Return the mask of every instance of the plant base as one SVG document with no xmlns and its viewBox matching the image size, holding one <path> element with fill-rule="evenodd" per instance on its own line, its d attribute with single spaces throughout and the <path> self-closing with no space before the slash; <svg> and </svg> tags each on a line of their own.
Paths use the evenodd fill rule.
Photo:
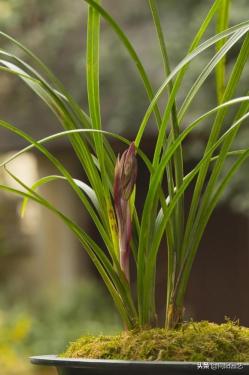
<svg viewBox="0 0 249 375">
<path fill-rule="evenodd" d="M 220 325 L 203 321 L 198 323 L 192 322 L 184 324 L 177 329 L 172 330 L 158 329 L 152 329 L 136 331 L 127 331 L 115 336 L 85 336 L 70 344 L 68 348 L 61 356 L 69 358 L 86 358 L 103 359 L 126 360 L 175 361 L 186 361 L 195 362 L 199 361 L 226 362 L 249 362 L 249 328 L 242 327 L 230 321 Z"/>
</svg>

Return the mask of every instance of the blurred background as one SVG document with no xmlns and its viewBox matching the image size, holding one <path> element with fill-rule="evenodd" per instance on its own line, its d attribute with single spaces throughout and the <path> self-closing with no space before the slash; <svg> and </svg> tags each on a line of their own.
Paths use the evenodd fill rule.
<svg viewBox="0 0 249 375">
<path fill-rule="evenodd" d="M 63 350 L 67 342 L 87 333 L 114 333 L 121 329 L 119 318 L 91 263 L 77 241 L 62 223 L 49 212 L 31 202 L 23 219 L 19 216 L 20 199 L 2 192 L 0 198 L 0 366 L 3 375 L 30 374 L 34 371 L 25 359 L 30 355 L 56 353 Z M 186 312 L 188 317 L 222 322 L 225 315 L 233 319 L 239 319 L 243 325 L 249 325 L 248 279 L 249 263 L 249 177 L 249 165 L 247 162 L 236 176 L 232 185 L 223 198 L 208 226 L 195 262 L 186 300 Z M 86 6 L 82 0 L 0 0 L 0 28 L 29 47 L 52 69 L 79 103 L 87 110 L 85 73 L 86 21 Z M 132 140 L 148 103 L 139 78 L 123 47 L 109 26 L 103 21 L 101 41 L 101 102 L 104 128 L 122 134 Z M 21 128 L 37 139 L 59 131 L 60 126 L 42 102 L 18 79 L 1 72 L 0 77 L 0 118 Z M 120 23 L 132 40 L 144 63 L 155 89 L 159 87 L 164 78 L 160 53 L 146 0 L 103 0 L 103 4 Z M 171 65 L 175 66 L 186 53 L 192 38 L 212 1 L 186 0 L 158 0 L 161 18 L 169 48 Z M 43 194 L 93 234 L 94 230 L 70 189 L 62 182 L 54 182 L 41 188 Z M 30 185 L 40 177 L 53 173 L 53 168 L 36 152 L 25 154 L 11 165 L 11 170 Z M 185 144 L 186 170 L 195 165 L 202 153 L 207 137 L 208 123 L 197 130 Z M 195 100 L 183 125 L 215 104 L 215 88 L 213 79 L 209 79 Z M 84 179 L 84 175 L 75 159 L 69 144 L 62 140 L 50 146 L 51 151 L 66 164 L 74 177 Z M 26 145 L 16 137 L 0 130 L 0 160 Z M 178 98 L 179 104 L 214 50 L 193 62 L 182 91 Z M 231 5 L 231 25 L 249 18 L 248 0 L 238 0 Z M 143 148 L 151 156 L 156 134 L 153 122 L 144 137 Z M 249 129 L 244 125 L 236 142 L 237 147 L 248 147 Z M 138 205 L 142 207 L 143 187 L 147 177 L 142 165 L 139 169 L 138 184 L 140 191 Z M 248 67 L 242 77 L 242 82 L 237 94 L 245 94 L 248 90 Z M 0 37 L 0 47 L 16 53 L 15 48 Z M 0 181 L 15 187 L 12 181 L 1 171 Z M 162 278 L 158 280 L 159 289 L 164 288 L 165 272 L 160 263 Z M 234 50 L 228 56 L 228 69 L 234 62 Z M 117 152 L 121 150 L 120 145 L 114 142 L 113 146 Z M 215 32 L 213 24 L 205 38 Z M 165 258 L 165 248 L 160 256 Z"/>
</svg>

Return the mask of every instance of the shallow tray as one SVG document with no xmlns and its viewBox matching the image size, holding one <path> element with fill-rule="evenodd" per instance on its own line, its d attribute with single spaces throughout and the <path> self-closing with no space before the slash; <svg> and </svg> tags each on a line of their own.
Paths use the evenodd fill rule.
<svg viewBox="0 0 249 375">
<path fill-rule="evenodd" d="M 208 375 L 212 374 L 249 375 L 249 363 L 227 362 L 178 362 L 156 361 L 133 361 L 111 360 L 78 359 L 61 358 L 55 355 L 47 355 L 43 356 L 30 357 L 32 364 L 43 366 L 56 366 L 59 375 L 139 375 L 171 375 L 204 374 Z"/>
</svg>

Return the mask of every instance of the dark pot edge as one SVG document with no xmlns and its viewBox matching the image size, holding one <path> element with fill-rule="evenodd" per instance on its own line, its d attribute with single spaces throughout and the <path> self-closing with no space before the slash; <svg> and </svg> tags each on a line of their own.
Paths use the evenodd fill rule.
<svg viewBox="0 0 249 375">
<path fill-rule="evenodd" d="M 76 367 L 101 368 L 112 366 L 113 367 L 122 367 L 124 366 L 141 368 L 145 366 L 157 367 L 178 368 L 184 369 L 185 368 L 196 368 L 200 362 L 190 362 L 168 361 L 139 361 L 117 360 L 91 359 L 83 359 L 63 358 L 56 355 L 44 355 L 42 356 L 34 356 L 30 357 L 31 363 L 35 365 L 40 365 L 62 367 Z M 233 364 L 242 365 L 244 369 L 249 369 L 249 362 L 206 362 L 204 363 L 223 364 Z"/>
</svg>

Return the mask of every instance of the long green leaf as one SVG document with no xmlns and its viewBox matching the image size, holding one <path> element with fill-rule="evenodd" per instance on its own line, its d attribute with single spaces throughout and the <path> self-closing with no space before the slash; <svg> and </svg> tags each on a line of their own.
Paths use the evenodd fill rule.
<svg viewBox="0 0 249 375">
<path fill-rule="evenodd" d="M 27 198 L 36 202 L 54 212 L 57 216 L 61 218 L 66 225 L 72 230 L 79 240 L 85 249 L 99 272 L 105 283 L 124 322 L 131 328 L 134 323 L 129 318 L 125 306 L 110 277 L 111 274 L 115 278 L 112 266 L 102 250 L 98 246 L 81 228 L 70 219 L 58 210 L 47 201 L 36 193 L 32 192 L 26 185 L 9 172 L 8 172 L 18 183 L 29 191 L 29 193 L 25 193 L 16 189 L 14 189 L 4 185 L 0 185 L 0 189 L 16 194 L 24 198 Z M 110 272 L 110 275 L 107 273 Z"/>
<path fill-rule="evenodd" d="M 197 249 L 197 248 L 202 236 L 208 221 L 222 194 L 225 189 L 228 185 L 233 176 L 238 170 L 241 165 L 246 161 L 249 156 L 249 149 L 246 149 L 230 169 L 228 173 L 225 177 L 221 182 L 214 195 L 207 212 L 205 217 L 203 216 L 201 221 L 199 224 L 199 228 L 195 242 L 195 246 L 191 255 L 187 260 L 186 258 L 186 262 L 184 270 L 186 272 L 180 273 L 176 287 L 177 288 L 176 303 L 181 305 L 187 286 L 187 282 L 189 278 L 190 272 Z"/>
<path fill-rule="evenodd" d="M 144 272 L 143 279 L 143 286 L 146 290 L 150 290 L 151 279 L 156 262 L 158 247 L 162 236 L 168 221 L 180 196 L 182 195 L 199 171 L 203 165 L 217 147 L 230 136 L 230 135 L 245 119 L 249 118 L 249 112 L 234 123 L 219 139 L 210 149 L 197 165 L 188 175 L 184 180 L 183 183 L 176 193 L 168 208 L 167 215 L 164 215 L 163 219 L 153 240 L 151 252 L 150 253 L 146 260 L 146 268 L 142 271 Z M 141 317 L 147 319 L 146 315 L 149 308 L 150 300 L 150 296 L 146 295 L 145 294 L 145 298 L 142 302 L 142 312 Z M 164 159 L 162 165 L 161 163 L 161 168 L 165 168 L 165 164 L 168 162 L 169 154 Z M 183 293 L 180 293 L 181 297 L 183 297 L 185 290 L 183 290 Z M 179 142 L 181 137 L 176 140 L 176 144 Z M 141 322 L 143 325 L 143 320 Z M 185 286 L 187 284 L 183 284 Z"/>
<path fill-rule="evenodd" d="M 150 101 L 153 99 L 154 95 L 152 87 L 150 81 L 143 65 L 135 49 L 129 39 L 121 28 L 118 24 L 104 8 L 99 5 L 96 1 L 90 0 L 82 0 L 87 3 L 99 13 L 109 24 L 115 32 L 125 47 L 131 58 L 134 62 L 145 88 Z M 158 127 L 160 126 L 161 118 L 159 110 L 157 105 L 154 106 L 154 112 Z"/>
<path fill-rule="evenodd" d="M 78 187 L 84 191 L 95 207 L 98 212 L 99 208 L 99 207 L 96 195 L 94 191 L 90 186 L 83 182 L 77 179 L 73 179 L 73 180 Z M 49 175 L 51 176 L 46 176 L 42 178 L 41 178 L 37 181 L 31 186 L 31 190 L 33 191 L 47 183 L 58 180 L 62 180 L 67 181 L 67 180 L 64 176 L 56 175 Z M 24 198 L 20 211 L 22 217 L 24 215 L 28 202 L 28 198 Z"/>
<path fill-rule="evenodd" d="M 193 60 L 203 52 L 212 46 L 218 41 L 223 39 L 237 32 L 243 30 L 245 34 L 249 29 L 249 20 L 230 28 L 223 32 L 210 38 L 190 53 L 174 68 L 169 76 L 165 80 L 155 95 L 148 108 L 140 125 L 135 142 L 137 148 L 141 141 L 144 131 L 146 127 L 151 114 L 153 111 L 154 107 L 163 93 L 164 93 L 169 83 L 177 74 L 179 72 Z M 160 139 L 160 134 L 157 138 Z M 170 107 L 169 112 L 172 111 Z"/>
<path fill-rule="evenodd" d="M 225 90 L 225 86 L 226 58 L 224 57 L 219 63 L 216 68 L 216 87 L 218 103 L 221 103 L 223 95 Z M 229 27 L 229 14 L 230 0 L 222 0 L 219 10 L 218 14 L 217 21 L 216 29 L 217 33 L 221 32 L 225 30 Z M 218 52 L 221 48 L 222 48 L 225 42 L 225 40 L 217 42 L 216 47 Z"/>
<path fill-rule="evenodd" d="M 148 268 L 151 273 L 154 266 L 159 244 L 168 219 L 171 215 L 167 215 L 164 219 L 156 238 L 153 239 L 148 256 L 146 254 L 143 250 L 144 237 L 146 236 L 146 231 L 150 224 L 150 219 L 149 215 L 151 204 L 153 204 L 153 200 L 157 193 L 158 186 L 160 185 L 165 167 L 179 145 L 193 129 L 198 124 L 199 119 L 190 125 L 178 138 L 175 142 L 173 142 L 165 154 L 155 175 L 153 175 L 153 180 L 151 184 L 150 197 L 150 201 L 148 198 L 145 202 L 142 221 L 141 224 L 141 233 L 139 246 L 140 254 L 143 254 L 143 259 L 140 258 L 138 253 L 138 262 L 141 261 L 141 266 L 139 270 L 143 274 L 138 275 L 138 282 L 141 281 L 144 288 L 144 276 L 145 268 Z M 148 318 L 147 314 L 149 310 L 149 303 L 150 305 L 148 294 L 140 296 L 139 305 L 139 313 L 141 317 L 141 324 L 143 324 Z M 243 120 L 248 117 L 248 114 L 234 124 L 219 140 L 211 150 L 213 151 L 234 128 L 238 127 Z M 172 201 L 175 204 L 171 203 L 171 212 L 177 202 L 176 197 L 181 196 L 178 191 L 177 191 Z M 187 186 L 186 183 L 189 179 L 184 181 L 179 191 L 183 194 L 182 186 Z M 153 257 L 154 263 L 153 261 L 152 266 L 148 260 L 149 256 Z M 202 167 L 208 156 L 205 156 L 200 164 Z M 200 169 L 199 167 L 192 179 Z M 145 299 L 146 303 L 141 298 L 141 296 Z M 210 156 L 210 149 L 207 155 Z M 149 286 L 147 290 L 150 290 Z"/>
<path fill-rule="evenodd" d="M 204 184 L 208 169 L 209 165 L 208 159 L 200 171 L 195 187 L 187 222 L 183 244 L 183 252 L 185 252 L 185 249 L 191 239 L 191 235 L 196 213 L 197 213 L 199 201 Z M 225 90 L 224 96 L 222 101 L 226 101 L 230 99 L 234 93 L 237 87 L 238 81 L 242 73 L 249 56 L 248 50 L 249 42 L 249 35 L 247 35 L 245 40 L 242 46 L 238 57 L 235 64 L 228 83 Z M 210 135 L 207 144 L 205 152 L 207 152 L 212 145 L 216 140 L 222 128 L 226 113 L 227 113 L 228 107 L 221 106 L 219 110 L 214 121 Z"/>
<path fill-rule="evenodd" d="M 12 125 L 11 125 L 4 121 L 0 121 L 0 126 L 16 134 L 30 143 L 43 154 L 48 158 L 51 162 L 60 172 L 66 178 L 68 182 L 76 193 L 89 213 L 94 223 L 98 229 L 114 261 L 116 260 L 115 256 L 112 250 L 112 245 L 108 236 L 106 232 L 95 211 L 82 191 L 77 185 L 70 174 L 58 159 L 53 156 L 45 147 L 37 142 L 25 133 L 20 130 Z M 10 159 L 1 164 L 5 165 L 10 161 L 11 157 Z"/>
<path fill-rule="evenodd" d="M 237 31 L 225 45 L 219 53 L 219 57 L 215 59 L 215 63 L 211 64 L 213 69 L 215 66 L 218 62 L 220 58 L 222 58 L 223 54 L 227 52 L 227 50 L 233 46 L 244 34 L 244 33 L 248 30 L 243 28 L 242 30 Z M 148 236 L 150 232 L 150 230 L 154 230 L 150 226 L 149 224 L 148 226 L 147 218 L 144 218 L 144 214 L 146 216 L 147 214 L 145 210 L 143 212 L 142 221 L 146 222 L 146 230 L 144 233 L 140 243 L 140 259 L 144 258 L 143 257 L 146 252 L 146 248 L 148 248 L 149 241 Z M 149 189 L 146 200 L 149 200 L 150 200 L 152 205 L 152 199 L 150 191 L 150 187 Z M 146 114 L 144 118 L 145 120 L 146 118 Z M 153 176 L 152 174 L 151 178 L 152 180 Z M 143 227 L 143 224 L 141 224 L 141 227 Z M 146 205 L 146 201 L 145 202 L 145 207 Z M 209 63 L 208 66 L 209 68 Z M 143 229 L 142 232 L 143 234 Z"/>
<path fill-rule="evenodd" d="M 185 99 L 179 111 L 179 121 L 182 121 L 184 115 L 189 107 L 195 96 L 207 78 L 213 70 L 217 65 L 224 57 L 233 46 L 248 32 L 248 29 L 241 29 L 243 30 L 238 30 L 224 45 L 215 55 L 205 67 L 199 76 L 194 84 L 188 92 L 188 94 Z"/>
<path fill-rule="evenodd" d="M 77 128 L 74 119 L 65 106 L 65 103 L 61 100 L 61 96 L 55 93 L 47 83 L 46 81 L 42 80 L 37 82 L 37 78 L 39 78 L 39 74 L 36 75 L 36 79 L 35 81 L 29 75 L 16 65 L 7 61 L 1 61 L 7 66 L 11 68 L 15 74 L 19 75 L 24 81 L 36 94 L 42 98 L 48 106 L 55 114 L 65 129 L 73 129 Z M 101 216 L 104 224 L 108 229 L 108 218 L 104 207 L 103 206 L 103 193 L 102 184 L 97 170 L 94 165 L 90 152 L 87 146 L 83 141 L 78 134 L 72 134 L 69 138 L 80 161 L 83 166 L 87 176 L 97 195 L 101 210 Z M 20 62 L 25 67 L 28 65 L 16 57 L 16 60 Z"/>
<path fill-rule="evenodd" d="M 32 62 L 48 77 L 49 81 L 51 81 L 55 88 L 53 91 L 62 98 L 68 105 L 68 106 L 74 115 L 74 117 L 79 124 L 85 128 L 89 128 L 91 124 L 90 120 L 87 114 L 79 106 L 72 97 L 66 90 L 62 84 L 46 65 L 33 53 L 29 49 L 19 42 L 10 36 L 0 31 L 0 36 L 6 39 L 16 46 L 29 57 Z M 40 80 L 46 85 L 46 81 L 41 74 L 35 69 L 21 59 L 12 54 L 8 53 L 11 58 L 18 61 L 32 73 Z M 108 143 L 105 138 L 105 148 L 107 152 L 107 160 L 110 164 L 110 160 L 112 160 L 112 165 L 114 165 L 115 160 L 113 151 Z"/>
<path fill-rule="evenodd" d="M 165 76 L 168 76 L 171 72 L 170 64 L 165 40 L 160 20 L 158 9 L 156 4 L 156 0 L 149 0 L 149 3 L 157 34 L 160 46 L 163 61 Z M 173 163 L 174 169 L 172 174 L 172 166 L 169 162 L 169 167 L 167 167 L 167 174 L 168 188 L 170 196 L 172 197 L 174 193 L 174 175 L 175 177 L 175 183 L 177 187 L 182 184 L 183 176 L 183 161 L 182 150 L 180 146 L 173 159 Z M 173 226 L 174 230 L 173 234 L 174 238 L 174 243 L 177 249 L 179 249 L 182 240 L 184 223 L 184 198 L 183 196 L 178 204 L 175 217 L 173 218 L 175 226 Z M 173 139 L 176 139 L 179 134 L 180 129 L 179 128 L 176 104 L 174 100 L 171 111 L 172 132 Z M 172 251 L 173 243 L 170 239 L 171 227 L 165 230 L 168 232 L 168 251 Z M 174 82 L 170 81 L 168 87 L 168 95 L 170 96 L 173 89 L 173 83 Z"/>
</svg>

